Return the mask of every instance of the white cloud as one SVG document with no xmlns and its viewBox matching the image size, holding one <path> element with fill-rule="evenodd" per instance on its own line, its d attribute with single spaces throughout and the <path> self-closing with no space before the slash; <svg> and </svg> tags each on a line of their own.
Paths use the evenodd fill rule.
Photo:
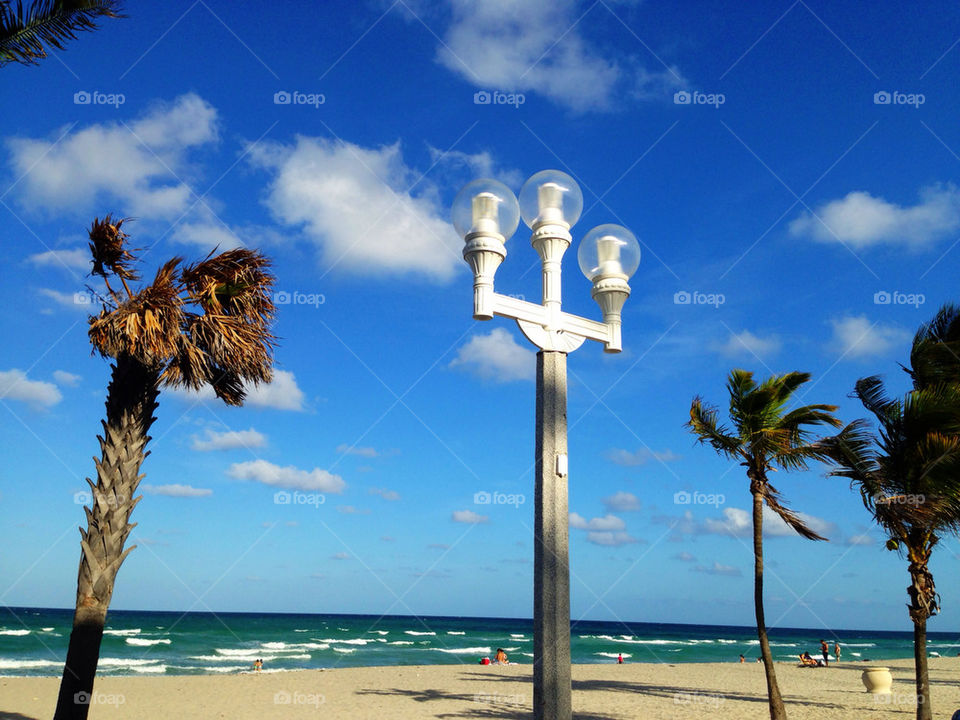
<svg viewBox="0 0 960 720">
<path fill-rule="evenodd" d="M 144 218 L 176 218 L 187 209 L 192 195 L 191 189 L 176 176 L 188 173 L 186 155 L 188 150 L 214 142 L 217 138 L 216 110 L 194 93 L 181 96 L 171 103 L 158 105 L 139 119 L 127 123 L 107 122 L 74 129 L 57 142 L 57 137 L 42 139 L 18 137 L 6 140 L 15 174 L 24 176 L 19 187 L 24 203 L 34 208 L 86 210 L 98 205 L 119 205 L 132 215 Z"/>
<path fill-rule="evenodd" d="M 534 379 L 536 367 L 535 352 L 518 344 L 510 333 L 502 328 L 494 328 L 488 335 L 475 335 L 458 350 L 457 357 L 450 363 L 450 367 L 460 367 L 484 379 L 505 382 Z"/>
<path fill-rule="evenodd" d="M 673 556 L 674 559 L 684 562 L 692 562 L 696 561 L 696 557 L 689 552 L 683 551 Z"/>
<path fill-rule="evenodd" d="M 282 370 L 274 370 L 272 382 L 247 387 L 247 398 L 244 404 L 256 407 L 298 411 L 303 409 L 304 395 L 301 389 L 297 385 L 293 372 Z"/>
<path fill-rule="evenodd" d="M 52 373 L 54 378 L 59 384 L 67 386 L 76 386 L 82 378 L 78 375 L 61 370 L 57 370 Z"/>
<path fill-rule="evenodd" d="M 341 444 L 336 447 L 336 452 L 340 454 L 356 455 L 361 457 L 372 458 L 378 457 L 379 454 L 374 447 L 353 446 L 345 444 Z"/>
<path fill-rule="evenodd" d="M 695 531 L 708 534 L 731 535 L 742 537 L 752 537 L 752 514 L 742 509 L 732 507 L 723 509 L 721 518 L 706 518 Z M 790 527 L 773 511 L 764 504 L 763 509 L 763 529 L 765 537 L 798 537 L 797 532 Z M 822 536 L 836 534 L 837 528 L 835 524 L 820 518 L 801 512 L 795 514 L 811 529 Z"/>
<path fill-rule="evenodd" d="M 714 575 L 734 577 L 738 577 L 742 576 L 740 569 L 732 566 L 721 564 L 715 561 L 712 566 L 704 566 L 698 565 L 692 568 L 691 571 Z"/>
<path fill-rule="evenodd" d="M 226 450 L 240 448 L 249 448 L 264 447 L 266 443 L 266 436 L 252 428 L 247 430 L 218 432 L 208 428 L 204 431 L 206 436 L 203 440 L 197 436 L 193 436 L 191 446 L 193 450 L 203 451 Z"/>
<path fill-rule="evenodd" d="M 854 358 L 863 358 L 883 356 L 899 348 L 905 352 L 912 337 L 910 333 L 895 326 L 872 322 L 864 315 L 855 316 L 851 315 L 832 320 L 833 334 L 831 342 L 832 349 L 845 357 Z"/>
<path fill-rule="evenodd" d="M 804 213 L 789 224 L 789 231 L 795 236 L 805 236 L 819 242 L 842 242 L 856 249 L 885 244 L 912 247 L 924 247 L 960 228 L 960 190 L 951 184 L 937 184 L 920 189 L 918 203 L 912 206 L 901 206 L 861 191 L 851 192 L 841 199 L 831 201 L 817 208 L 813 213 Z"/>
<path fill-rule="evenodd" d="M 632 511 L 639 511 L 642 506 L 640 501 L 634 494 L 623 491 L 619 491 L 613 495 L 602 499 L 602 502 L 606 510 L 611 511 L 627 512 Z"/>
<path fill-rule="evenodd" d="M 51 407 L 61 401 L 62 395 L 55 384 L 47 382 L 28 379 L 27 374 L 18 368 L 0 372 L 0 401 L 6 399 L 23 401 L 35 409 L 43 409 Z"/>
<path fill-rule="evenodd" d="M 175 497 L 206 497 L 212 495 L 212 489 L 196 488 L 189 485 L 179 484 L 151 485 L 149 484 L 143 484 L 138 487 L 146 494 Z"/>
<path fill-rule="evenodd" d="M 343 505 L 337 507 L 338 512 L 345 514 L 370 514 L 371 510 L 364 508 L 358 508 L 354 506 L 350 505 Z"/>
<path fill-rule="evenodd" d="M 50 250 L 28 256 L 27 261 L 39 267 L 60 267 L 88 271 L 91 267 L 91 256 L 89 250 L 82 248 L 77 249 L 68 249 Z"/>
<path fill-rule="evenodd" d="M 391 501 L 398 501 L 401 497 L 398 492 L 384 488 L 378 488 L 374 487 L 369 489 L 368 494 L 381 496 L 384 500 Z"/>
<path fill-rule="evenodd" d="M 469 524 L 474 524 L 487 523 L 489 520 L 489 516 L 481 515 L 470 510 L 458 510 L 452 512 L 452 520 L 455 522 Z"/>
<path fill-rule="evenodd" d="M 846 540 L 845 544 L 849 546 L 872 546 L 877 544 L 874 538 L 866 533 L 849 536 Z"/>
<path fill-rule="evenodd" d="M 308 471 L 291 466 L 282 467 L 261 459 L 232 464 L 226 473 L 231 477 L 242 480 L 251 480 L 271 486 L 308 491 L 317 491 L 340 494 L 347 485 L 340 476 L 319 468 Z"/>
<path fill-rule="evenodd" d="M 621 67 L 616 61 L 602 56 L 594 49 L 611 46 L 593 43 L 582 36 L 577 17 L 590 7 L 582 7 L 574 0 L 556 0 L 548 4 L 508 0 L 477 2 L 470 0 L 449 0 L 453 19 L 445 34 L 443 44 L 438 50 L 438 61 L 449 69 L 481 87 L 503 91 L 534 91 L 575 110 L 606 109 L 629 94 L 642 98 L 654 93 L 656 88 L 674 88 L 685 83 L 676 70 L 650 71 L 631 62 L 628 68 Z"/>
<path fill-rule="evenodd" d="M 759 337 L 746 329 L 738 333 L 731 333 L 726 342 L 713 344 L 712 349 L 722 355 L 730 357 L 754 356 L 762 358 L 776 353 L 780 350 L 781 342 L 777 336 Z"/>
<path fill-rule="evenodd" d="M 69 293 L 47 288 L 38 288 L 38 293 L 44 297 L 48 298 L 58 305 L 73 310 L 85 313 L 91 313 L 100 308 L 97 299 L 92 297 L 90 293 L 86 290 L 75 293 Z"/>
<path fill-rule="evenodd" d="M 258 385 L 251 383 L 244 383 L 244 387 L 247 394 L 244 402 L 244 406 L 296 411 L 303 410 L 304 394 L 298 386 L 293 372 L 275 369 L 270 383 L 262 383 Z M 171 393 L 189 401 L 203 401 L 207 402 L 216 400 L 215 394 L 212 388 L 205 385 L 199 392 L 181 388 L 170 388 Z"/>
<path fill-rule="evenodd" d="M 526 177 L 517 169 L 503 167 L 496 160 L 491 152 L 486 150 L 475 153 L 469 153 L 457 150 L 441 150 L 428 144 L 427 148 L 430 154 L 430 160 L 433 167 L 430 174 L 438 184 L 450 187 L 459 187 L 476 178 L 495 178 L 518 191 Z"/>
<path fill-rule="evenodd" d="M 302 226 L 305 234 L 318 248 L 326 264 L 364 275 L 400 274 L 411 273 L 437 281 L 449 281 L 459 269 L 466 269 L 461 256 L 462 242 L 447 219 L 447 208 L 441 204 L 437 187 L 404 164 L 399 144 L 370 149 L 349 143 L 299 136 L 292 147 L 275 144 L 261 144 L 252 149 L 249 156 L 252 163 L 273 172 L 266 203 L 276 220 L 290 226 Z M 412 195 L 407 189 L 416 184 L 418 194 Z"/>
<path fill-rule="evenodd" d="M 220 252 L 245 246 L 243 241 L 230 229 L 221 224 L 211 222 L 198 221 L 180 223 L 171 235 L 171 239 L 175 242 L 195 246 L 206 252 L 216 249 Z"/>
<path fill-rule="evenodd" d="M 595 531 L 620 531 L 625 529 L 625 524 L 623 520 L 611 514 L 600 517 L 593 518 L 588 521 L 577 513 L 571 512 L 569 515 L 569 527 L 576 529 Z"/>
<path fill-rule="evenodd" d="M 619 531 L 615 532 L 609 531 L 593 531 L 587 533 L 587 541 L 593 544 L 610 547 L 617 547 L 628 544 L 633 544 L 639 541 L 631 536 L 626 532 Z"/>
<path fill-rule="evenodd" d="M 654 451 L 648 448 L 641 448 L 634 452 L 623 449 L 611 448 L 603 454 L 610 461 L 622 466 L 639 466 L 644 465 L 651 460 L 655 460 L 661 462 L 670 462 L 680 459 L 681 456 L 677 455 L 670 450 Z"/>
</svg>

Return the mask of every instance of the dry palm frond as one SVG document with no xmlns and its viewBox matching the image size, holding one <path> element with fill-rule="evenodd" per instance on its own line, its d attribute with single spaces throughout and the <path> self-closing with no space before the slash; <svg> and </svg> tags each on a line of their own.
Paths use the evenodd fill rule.
<svg viewBox="0 0 960 720">
<path fill-rule="evenodd" d="M 183 270 L 183 284 L 191 299 L 208 313 L 222 314 L 241 317 L 253 322 L 266 324 L 272 319 L 274 310 L 271 292 L 273 277 L 269 271 L 270 261 L 258 252 L 242 248 L 236 248 L 208 258 Z"/>
<path fill-rule="evenodd" d="M 100 275 L 106 279 L 109 273 L 116 274 L 122 281 L 139 279 L 139 275 L 129 265 L 136 260 L 133 253 L 124 246 L 129 236 L 121 228 L 128 218 L 115 221 L 109 213 L 102 221 L 96 217 L 89 231 L 89 246 L 93 260 L 93 267 L 91 274 Z"/>
<path fill-rule="evenodd" d="M 140 291 L 111 311 L 104 310 L 96 317 L 91 317 L 89 333 L 92 344 L 104 356 L 117 357 L 123 354 L 130 355 L 149 367 L 161 367 L 175 352 L 179 344 L 183 312 L 177 275 L 179 259 L 175 258 L 159 269 L 153 283 Z"/>
</svg>

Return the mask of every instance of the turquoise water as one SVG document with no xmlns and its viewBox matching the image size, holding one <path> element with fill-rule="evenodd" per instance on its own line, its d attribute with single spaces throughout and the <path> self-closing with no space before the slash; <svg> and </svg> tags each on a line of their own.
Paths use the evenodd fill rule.
<svg viewBox="0 0 960 720">
<path fill-rule="evenodd" d="M 249 672 L 255 659 L 262 657 L 264 672 L 311 668 L 437 664 L 474 664 L 503 647 L 512 662 L 532 663 L 532 621 L 520 619 L 390 616 L 111 611 L 102 645 L 99 672 L 103 675 L 205 674 Z M 736 661 L 741 653 L 751 662 L 760 654 L 754 629 L 747 627 L 582 621 L 572 625 L 571 651 L 573 663 L 611 663 L 621 652 L 626 662 L 689 662 Z M 0 676 L 58 676 L 63 670 L 73 611 L 28 608 L 0 608 Z M 772 629 L 771 648 L 776 660 L 791 660 L 806 649 L 817 658 L 821 636 L 832 645 L 839 639 L 843 661 L 871 661 L 913 657 L 911 632 L 839 631 Z M 929 651 L 943 656 L 960 654 L 960 633 L 929 633 Z"/>
</svg>

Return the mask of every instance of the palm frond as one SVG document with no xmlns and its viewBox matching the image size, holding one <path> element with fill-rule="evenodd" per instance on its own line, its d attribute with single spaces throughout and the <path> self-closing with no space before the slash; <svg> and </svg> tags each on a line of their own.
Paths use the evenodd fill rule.
<svg viewBox="0 0 960 720">
<path fill-rule="evenodd" d="M 90 241 L 89 246 L 93 261 L 93 266 L 91 274 L 107 278 L 109 274 L 114 274 L 124 280 L 136 280 L 140 277 L 131 267 L 131 263 L 136 261 L 135 255 L 126 246 L 129 235 L 122 230 L 122 226 L 129 218 L 115 220 L 109 213 L 102 221 L 96 217 L 88 233 Z"/>
<path fill-rule="evenodd" d="M 803 537 L 809 540 L 816 540 L 827 541 L 827 539 L 816 532 L 794 511 L 781 502 L 779 491 L 768 482 L 762 485 L 762 495 L 765 503 L 790 527 Z"/>
<path fill-rule="evenodd" d="M 913 379 L 915 390 L 941 383 L 960 383 L 960 306 L 945 303 L 931 321 L 922 325 L 918 330 L 914 338 L 911 350 L 910 368 L 904 368 Z"/>
<path fill-rule="evenodd" d="M 714 449 L 728 457 L 740 457 L 741 440 L 730 433 L 728 429 L 719 423 L 717 409 L 704 403 L 700 397 L 695 397 L 691 405 L 690 414 L 690 420 L 686 425 L 697 437 L 699 443 L 709 443 Z"/>
<path fill-rule="evenodd" d="M 0 66 L 12 62 L 35 65 L 39 59 L 46 57 L 46 46 L 62 50 L 64 41 L 76 39 L 76 33 L 80 31 L 91 31 L 97 28 L 96 20 L 104 17 L 117 18 L 125 17 L 120 13 L 121 3 L 117 0 L 37 0 L 28 8 L 24 7 L 22 0 L 17 0 L 15 11 L 9 2 L 0 3 Z"/>
<path fill-rule="evenodd" d="M 116 358 L 122 355 L 129 355 L 149 367 L 162 367 L 178 347 L 183 314 L 182 303 L 179 292 L 177 271 L 180 260 L 176 258 L 169 261 L 159 269 L 153 283 L 138 292 L 110 312 L 105 307 L 98 316 L 90 318 L 89 337 L 95 349 L 103 356 Z"/>
</svg>

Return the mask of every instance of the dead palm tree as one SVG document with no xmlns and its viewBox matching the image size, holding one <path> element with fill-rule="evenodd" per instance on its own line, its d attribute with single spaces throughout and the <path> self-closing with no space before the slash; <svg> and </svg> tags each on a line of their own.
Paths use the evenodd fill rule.
<svg viewBox="0 0 960 720">
<path fill-rule="evenodd" d="M 76 38 L 76 31 L 91 31 L 97 29 L 96 20 L 103 17 L 124 17 L 120 14 L 121 4 L 118 0 L 38 0 L 25 9 L 21 0 L 17 0 L 15 10 L 12 0 L 0 0 L 0 66 L 13 62 L 30 65 L 47 56 L 44 44 L 62 50 L 64 41 Z"/>
<path fill-rule="evenodd" d="M 270 290 L 273 282 L 268 260 L 253 250 L 237 249 L 210 256 L 196 264 L 181 268 L 181 258 L 171 259 L 158 270 L 152 283 L 134 292 L 128 282 L 140 279 L 132 267 L 136 251 L 128 248 L 123 223 L 109 217 L 95 220 L 89 233 L 94 275 L 102 277 L 106 289 L 103 310 L 89 321 L 89 337 L 96 353 L 113 360 L 102 436 L 98 436 L 101 454 L 95 461 L 97 480 L 87 480 L 92 494 L 91 508 L 85 508 L 87 528 L 83 528 L 75 616 L 54 720 L 86 718 L 98 660 L 104 625 L 118 569 L 134 546 L 124 549 L 125 541 L 135 525 L 128 520 L 140 497 L 135 497 L 155 412 L 160 386 L 178 386 L 197 389 L 209 384 L 220 399 L 231 405 L 241 405 L 245 396 L 244 382 L 266 382 L 271 379 L 273 338 L 269 330 L 274 311 Z M 110 276 L 118 277 L 123 289 L 111 287 Z"/>
<path fill-rule="evenodd" d="M 926 645 L 926 621 L 940 610 L 940 602 L 929 567 L 930 557 L 942 534 L 960 531 L 960 385 L 942 382 L 908 392 L 902 400 L 888 398 L 879 377 L 860 378 L 853 393 L 876 418 L 878 429 L 876 437 L 865 421 L 856 421 L 855 431 L 823 443 L 837 466 L 831 474 L 848 478 L 860 492 L 864 504 L 888 537 L 887 547 L 906 556 L 911 583 L 908 587 L 909 613 L 914 629 L 915 676 L 918 720 L 929 720 L 932 716 Z"/>
<path fill-rule="evenodd" d="M 730 396 L 729 412 L 732 430 L 720 424 L 717 409 L 705 404 L 699 396 L 692 401 L 688 426 L 700 443 L 708 443 L 719 453 L 729 458 L 739 460 L 746 469 L 752 501 L 754 565 L 754 598 L 758 637 L 765 669 L 770 717 L 774 720 L 785 720 L 786 713 L 777 681 L 768 639 L 763 606 L 763 507 L 764 503 L 801 536 L 813 540 L 826 540 L 808 526 L 801 517 L 783 504 L 778 490 L 769 483 L 768 473 L 779 468 L 789 471 L 806 469 L 808 461 L 825 459 L 824 453 L 807 428 L 816 425 L 841 426 L 840 421 L 832 414 L 837 408 L 832 405 L 807 405 L 788 411 L 786 407 L 795 391 L 811 378 L 808 373 L 793 372 L 771 377 L 758 385 L 749 371 L 734 369 L 726 383 Z"/>
</svg>

